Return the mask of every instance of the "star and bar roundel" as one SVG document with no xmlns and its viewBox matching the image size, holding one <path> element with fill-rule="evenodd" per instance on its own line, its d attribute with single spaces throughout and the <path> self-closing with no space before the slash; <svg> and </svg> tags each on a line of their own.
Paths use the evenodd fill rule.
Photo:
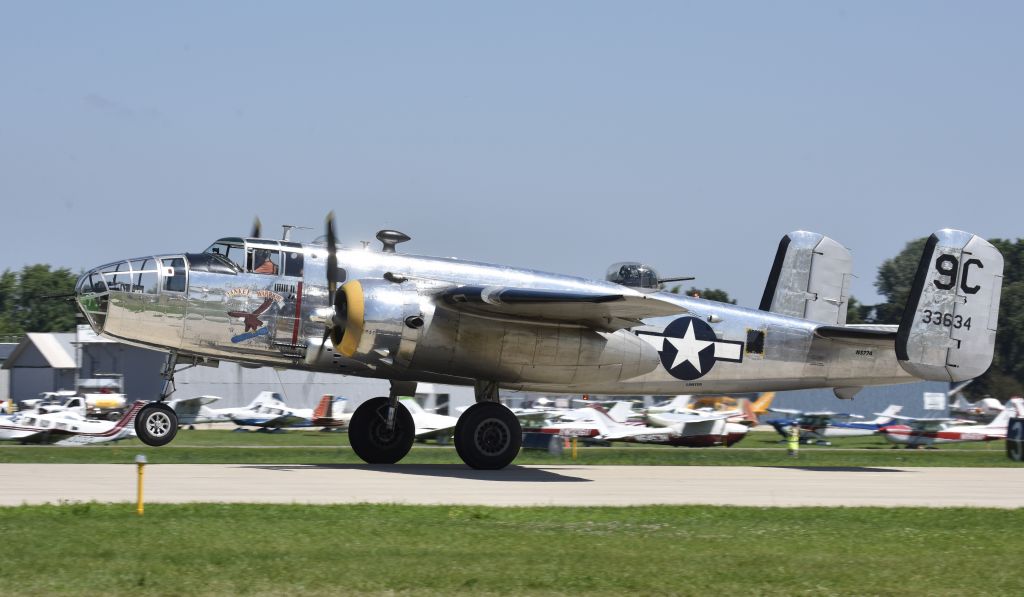
<svg viewBox="0 0 1024 597">
<path fill-rule="evenodd" d="M 673 376 L 682 380 L 693 380 L 701 378 L 711 370 L 717 361 L 742 362 L 744 342 L 719 340 L 711 326 L 700 318 L 685 316 L 672 321 L 661 333 L 642 331 L 636 332 L 640 338 L 652 344 L 658 350 L 663 367 Z"/>
</svg>

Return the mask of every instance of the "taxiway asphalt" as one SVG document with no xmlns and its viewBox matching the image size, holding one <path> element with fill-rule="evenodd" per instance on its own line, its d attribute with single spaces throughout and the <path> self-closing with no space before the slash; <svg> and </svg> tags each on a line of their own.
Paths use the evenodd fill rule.
<svg viewBox="0 0 1024 597">
<path fill-rule="evenodd" d="M 515 466 L 499 471 L 475 471 L 460 465 L 259 465 L 148 465 L 145 474 L 146 503 L 219 502 L 250 503 L 380 503 L 518 506 L 541 505 L 576 506 L 617 506 L 662 504 L 696 504 L 754 506 L 829 506 L 1024 507 L 1024 468 L 868 468 L 601 466 Z M 0 464 L 0 506 L 69 502 L 131 502 L 135 500 L 136 465 L 88 464 Z"/>
</svg>

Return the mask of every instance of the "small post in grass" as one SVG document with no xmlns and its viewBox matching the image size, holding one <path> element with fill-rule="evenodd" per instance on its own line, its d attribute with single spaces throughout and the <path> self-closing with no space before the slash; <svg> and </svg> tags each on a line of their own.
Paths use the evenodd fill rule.
<svg viewBox="0 0 1024 597">
<path fill-rule="evenodd" d="M 144 467 L 147 462 L 147 458 L 145 454 L 138 454 L 135 458 L 135 462 L 137 466 L 137 514 L 141 517 L 144 513 L 143 487 L 144 473 Z"/>
<path fill-rule="evenodd" d="M 573 436 L 572 441 L 572 453 L 571 451 L 573 461 L 577 460 L 577 454 L 578 438 L 575 436 Z"/>
</svg>

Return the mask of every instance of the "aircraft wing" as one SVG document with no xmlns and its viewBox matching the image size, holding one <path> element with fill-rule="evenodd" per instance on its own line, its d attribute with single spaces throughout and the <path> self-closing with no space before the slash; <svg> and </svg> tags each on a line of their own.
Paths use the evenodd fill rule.
<svg viewBox="0 0 1024 597">
<path fill-rule="evenodd" d="M 776 408 L 767 408 L 768 412 L 783 414 L 796 415 L 801 415 L 805 412 L 798 410 L 794 409 Z"/>
<path fill-rule="evenodd" d="M 477 314 L 562 323 L 573 323 L 606 331 L 613 331 L 638 325 L 646 318 L 681 314 L 687 312 L 685 308 L 656 298 L 640 294 L 605 294 L 571 291 L 489 286 L 460 286 L 441 291 L 438 297 L 445 306 L 454 310 Z"/>
<path fill-rule="evenodd" d="M 676 424 L 683 423 L 689 427 L 694 424 L 709 422 L 735 417 L 738 413 L 725 411 L 713 413 L 653 413 L 647 415 L 647 420 L 653 425 L 659 427 L 669 427 Z"/>
</svg>

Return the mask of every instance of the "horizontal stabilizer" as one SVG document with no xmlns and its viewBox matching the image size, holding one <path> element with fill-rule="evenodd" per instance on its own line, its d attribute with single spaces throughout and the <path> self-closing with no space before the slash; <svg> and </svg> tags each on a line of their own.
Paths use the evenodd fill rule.
<svg viewBox="0 0 1024 597">
<path fill-rule="evenodd" d="M 684 307 L 642 294 L 602 294 L 572 291 L 486 286 L 462 286 L 443 290 L 439 296 L 445 306 L 460 311 L 500 317 L 512 317 L 560 323 L 572 323 L 612 331 L 637 325 L 646 318 L 681 314 L 687 312 Z"/>
<path fill-rule="evenodd" d="M 959 382 L 979 376 L 989 368 L 993 356 L 1003 272 L 1003 257 L 995 247 L 980 237 L 959 230 L 943 229 L 930 236 L 925 246 L 897 335 L 895 349 L 900 365 L 910 374 L 923 379 Z"/>
<path fill-rule="evenodd" d="M 874 345 L 890 343 L 896 340 L 897 326 L 874 325 L 870 326 L 859 325 L 853 326 L 837 326 L 825 325 L 815 328 L 814 333 L 817 337 L 855 344 L 870 344 Z"/>
<path fill-rule="evenodd" d="M 846 321 L 850 281 L 852 276 L 852 258 L 848 249 L 832 239 L 817 233 L 802 231 L 796 231 L 788 234 L 781 240 L 759 308 L 764 311 L 830 324 L 842 325 Z"/>
</svg>

